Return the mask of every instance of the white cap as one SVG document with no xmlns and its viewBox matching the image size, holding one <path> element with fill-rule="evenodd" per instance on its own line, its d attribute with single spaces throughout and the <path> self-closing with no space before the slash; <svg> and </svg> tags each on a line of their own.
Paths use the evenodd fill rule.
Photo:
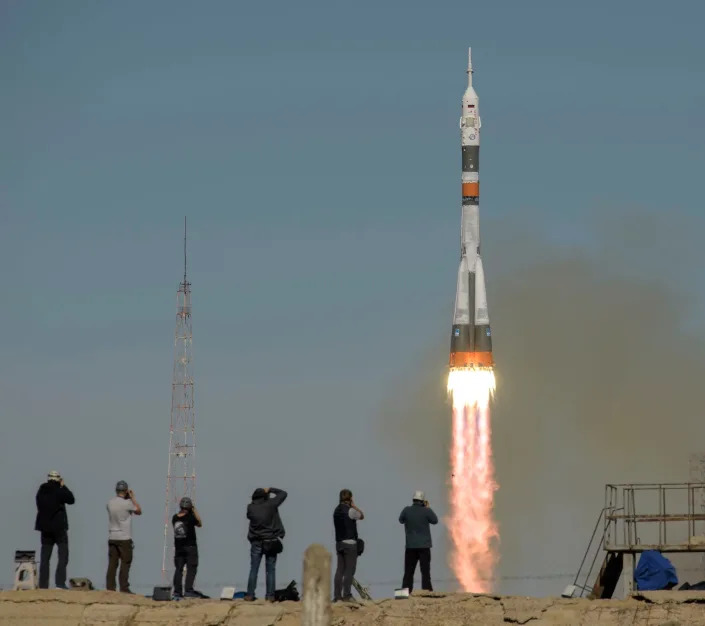
<svg viewBox="0 0 705 626">
<path fill-rule="evenodd" d="M 419 490 L 418 490 L 414 492 L 413 500 L 424 501 L 425 501 L 425 495 L 423 491 Z"/>
<path fill-rule="evenodd" d="M 47 477 L 49 481 L 57 481 L 57 482 L 61 480 L 61 476 L 60 475 L 56 470 L 53 470 L 48 473 Z"/>
</svg>

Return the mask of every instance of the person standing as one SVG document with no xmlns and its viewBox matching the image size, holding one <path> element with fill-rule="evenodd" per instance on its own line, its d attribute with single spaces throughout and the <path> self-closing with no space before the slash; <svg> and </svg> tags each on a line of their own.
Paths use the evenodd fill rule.
<svg viewBox="0 0 705 626">
<path fill-rule="evenodd" d="M 413 581 L 417 562 L 419 561 L 422 579 L 422 590 L 433 591 L 431 580 L 430 569 L 432 541 L 430 530 L 430 524 L 438 524 L 438 518 L 434 511 L 430 508 L 423 491 L 415 491 L 413 498 L 412 505 L 404 508 L 399 517 L 399 522 L 405 525 L 406 544 L 404 570 L 402 588 L 408 588 L 410 594 L 413 589 Z"/>
<path fill-rule="evenodd" d="M 247 517 L 249 521 L 248 538 L 251 544 L 251 563 L 245 600 L 251 601 L 255 600 L 255 593 L 259 568 L 263 555 L 265 559 L 266 587 L 265 599 L 273 602 L 275 598 L 276 578 L 276 565 L 277 555 L 282 552 L 283 546 L 281 540 L 285 537 L 285 532 L 278 509 L 287 497 L 287 491 L 271 487 L 269 488 L 256 488 L 252 495 L 252 500 L 247 509 Z"/>
<path fill-rule="evenodd" d="M 183 497 L 180 501 L 180 511 L 172 517 L 172 523 L 175 549 L 174 556 L 174 563 L 175 569 L 173 583 L 175 598 L 184 597 L 199 598 L 203 595 L 194 590 L 194 584 L 198 566 L 198 551 L 195 527 L 202 528 L 202 520 L 190 497 Z M 182 586 L 183 578 L 185 578 L 185 591 Z M 183 576 L 184 567 L 186 567 L 186 576 Z"/>
<path fill-rule="evenodd" d="M 41 549 L 39 579 L 39 588 L 46 590 L 49 586 L 50 564 L 54 544 L 57 544 L 58 561 L 55 573 L 55 583 L 57 588 L 66 589 L 67 566 L 69 557 L 68 536 L 68 520 L 65 506 L 75 504 L 75 498 L 58 472 L 53 470 L 48 473 L 46 482 L 41 484 L 36 494 L 35 499 L 37 511 L 35 522 L 35 530 L 41 532 Z"/>
<path fill-rule="evenodd" d="M 142 515 L 142 510 L 135 497 L 134 493 L 125 481 L 117 481 L 115 489 L 116 495 L 108 501 L 107 506 L 109 526 L 109 537 L 108 541 L 109 551 L 109 560 L 106 577 L 106 590 L 116 591 L 116 574 L 119 564 L 119 591 L 125 593 L 132 593 L 129 586 L 129 572 L 133 558 L 134 544 L 132 540 L 132 515 Z"/>
<path fill-rule="evenodd" d="M 364 513 L 354 504 L 352 492 L 348 489 L 342 489 L 339 495 L 339 503 L 333 514 L 336 544 L 337 566 L 334 578 L 334 596 L 333 601 L 352 601 L 351 588 L 358 556 L 358 542 L 357 521 L 364 520 Z"/>
</svg>

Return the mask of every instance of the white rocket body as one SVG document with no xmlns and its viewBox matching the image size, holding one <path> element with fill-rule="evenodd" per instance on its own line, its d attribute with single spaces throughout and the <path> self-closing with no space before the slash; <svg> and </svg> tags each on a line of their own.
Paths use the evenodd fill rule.
<svg viewBox="0 0 705 626">
<path fill-rule="evenodd" d="M 480 368 L 493 366 L 490 325 L 485 285 L 484 271 L 480 254 L 479 207 L 479 158 L 481 121 L 479 111 L 479 100 L 472 83 L 473 72 L 471 54 L 469 49 L 468 60 L 468 85 L 463 95 L 460 123 L 462 155 L 462 175 L 461 250 L 451 340 L 450 367 Z"/>
</svg>

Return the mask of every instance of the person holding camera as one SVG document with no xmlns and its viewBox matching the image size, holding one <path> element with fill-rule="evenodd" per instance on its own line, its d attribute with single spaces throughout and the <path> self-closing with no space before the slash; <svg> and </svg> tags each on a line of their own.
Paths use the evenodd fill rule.
<svg viewBox="0 0 705 626">
<path fill-rule="evenodd" d="M 55 575 L 55 583 L 57 588 L 66 589 L 67 566 L 69 557 L 68 538 L 68 522 L 66 510 L 66 505 L 71 505 L 75 503 L 74 495 L 65 485 L 63 479 L 57 471 L 49 471 L 46 482 L 40 485 L 35 498 L 37 513 L 35 523 L 35 530 L 41 532 L 41 550 L 39 576 L 39 588 L 47 589 L 49 585 L 50 567 L 50 561 L 54 545 L 57 544 L 58 560 Z"/>
<path fill-rule="evenodd" d="M 254 601 L 259 569 L 263 555 L 265 559 L 266 585 L 265 600 L 275 602 L 276 575 L 275 571 L 277 555 L 283 551 L 282 540 L 286 534 L 278 510 L 288 495 L 286 491 L 272 487 L 269 488 L 256 488 L 252 495 L 252 500 L 247 509 L 247 519 L 249 520 L 248 539 L 251 545 L 251 563 L 245 600 Z"/>
<path fill-rule="evenodd" d="M 417 562 L 420 563 L 423 590 L 433 591 L 431 580 L 430 569 L 432 541 L 430 530 L 430 524 L 438 524 L 438 518 L 434 511 L 430 508 L 423 491 L 415 491 L 413 498 L 412 505 L 404 508 L 399 517 L 399 522 L 405 525 L 406 542 L 404 571 L 402 588 L 407 588 L 411 594 L 413 587 L 413 581 Z"/>
<path fill-rule="evenodd" d="M 115 489 L 116 495 L 108 501 L 107 506 L 109 525 L 109 560 L 106 578 L 106 590 L 116 591 L 116 574 L 119 564 L 120 568 L 118 579 L 120 592 L 131 594 L 132 592 L 129 587 L 129 573 L 133 557 L 134 544 L 132 540 L 132 515 L 142 515 L 142 510 L 135 497 L 134 493 L 125 481 L 117 481 Z"/>
<path fill-rule="evenodd" d="M 352 601 L 351 588 L 356 569 L 357 560 L 360 553 L 359 548 L 359 541 L 356 522 L 364 519 L 364 513 L 355 505 L 352 492 L 348 489 L 342 489 L 339 495 L 339 505 L 334 509 L 333 516 L 336 544 L 337 566 L 334 578 L 334 593 L 333 601 Z"/>
<path fill-rule="evenodd" d="M 172 517 L 172 523 L 175 549 L 174 554 L 174 563 L 175 569 L 173 582 L 174 592 L 174 597 L 201 598 L 203 595 L 194 590 L 194 584 L 198 566 L 198 551 L 195 527 L 202 528 L 202 520 L 190 497 L 183 497 L 180 501 L 180 511 Z M 182 585 L 184 567 L 186 567 L 185 584 L 185 591 Z"/>
</svg>

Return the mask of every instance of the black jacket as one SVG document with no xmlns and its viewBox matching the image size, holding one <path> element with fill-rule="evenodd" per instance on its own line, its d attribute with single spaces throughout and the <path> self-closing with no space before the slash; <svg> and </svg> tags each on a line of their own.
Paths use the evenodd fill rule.
<svg viewBox="0 0 705 626">
<path fill-rule="evenodd" d="M 35 530 L 42 532 L 52 533 L 56 533 L 68 530 L 68 521 L 66 511 L 66 505 L 72 505 L 75 501 L 74 494 L 65 486 L 61 486 L 59 482 L 55 481 L 47 481 L 40 486 L 36 495 L 37 514 L 35 524 Z"/>
<path fill-rule="evenodd" d="M 401 513 L 399 518 L 399 522 L 405 525 L 406 541 L 406 548 L 411 549 L 432 548 L 432 542 L 429 524 L 438 524 L 438 518 L 431 508 L 425 506 L 421 503 L 414 502 L 414 505 L 405 507 Z"/>
<path fill-rule="evenodd" d="M 357 521 L 350 518 L 350 513 L 351 507 L 345 503 L 340 503 L 334 511 L 333 517 L 336 542 L 340 542 L 345 540 L 358 539 Z"/>
<path fill-rule="evenodd" d="M 279 514 L 278 508 L 288 496 L 286 491 L 270 487 L 270 494 L 274 494 L 273 499 L 262 489 L 257 489 L 253 494 L 252 501 L 247 508 L 247 519 L 250 521 L 247 539 L 251 542 L 285 537 L 285 531 Z"/>
</svg>

